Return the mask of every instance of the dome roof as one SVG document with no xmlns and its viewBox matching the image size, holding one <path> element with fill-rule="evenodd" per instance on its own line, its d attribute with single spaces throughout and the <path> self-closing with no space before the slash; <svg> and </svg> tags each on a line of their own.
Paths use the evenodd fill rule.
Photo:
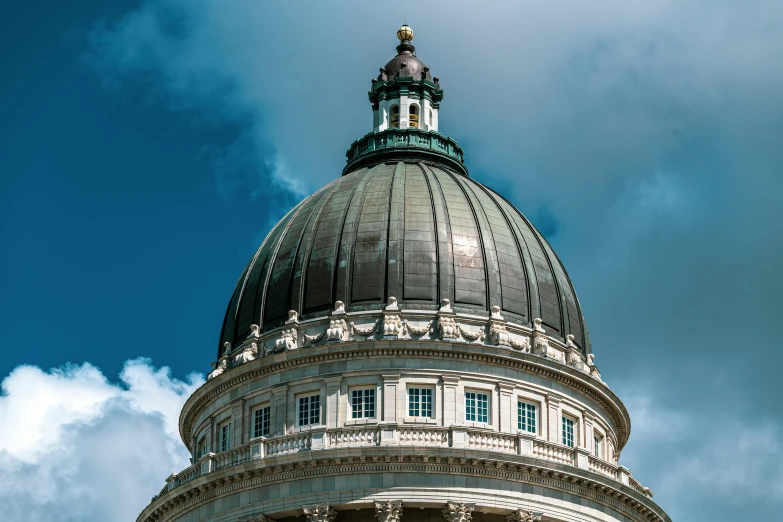
<svg viewBox="0 0 783 522">
<path fill-rule="evenodd" d="M 492 306 L 499 306 L 506 320 L 529 326 L 540 317 L 549 335 L 563 339 L 570 333 L 584 354 L 591 351 L 586 325 L 573 287 L 563 266 L 545 239 L 516 208 L 500 195 L 444 163 L 401 157 L 404 161 L 391 161 L 363 166 L 330 183 L 294 207 L 268 234 L 240 277 L 229 304 L 219 340 L 218 356 L 225 341 L 235 346 L 247 338 L 254 323 L 264 331 L 283 325 L 290 309 L 298 312 L 301 320 L 328 314 L 339 300 L 344 302 L 347 311 L 382 309 L 392 295 L 397 298 L 401 309 L 437 310 L 441 299 L 448 298 L 456 312 L 488 316 Z"/>
<path fill-rule="evenodd" d="M 385 65 L 384 70 L 389 80 L 409 77 L 418 80 L 422 79 L 422 72 L 426 73 L 424 79 L 432 81 L 432 77 L 427 66 L 413 54 L 409 51 L 403 51 L 393 58 Z"/>
</svg>

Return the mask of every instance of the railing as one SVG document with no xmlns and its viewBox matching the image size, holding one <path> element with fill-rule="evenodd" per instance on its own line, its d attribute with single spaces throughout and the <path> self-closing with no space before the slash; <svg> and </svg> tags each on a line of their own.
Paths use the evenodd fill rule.
<svg viewBox="0 0 783 522">
<path fill-rule="evenodd" d="M 385 428 L 371 425 L 309 431 L 263 439 L 255 439 L 233 449 L 216 454 L 209 454 L 179 473 L 172 474 L 163 490 L 154 499 L 179 486 L 211 472 L 242 464 L 255 459 L 329 449 L 380 446 L 386 444 L 406 446 L 453 447 L 512 454 L 529 455 L 545 460 L 585 468 L 623 483 L 645 496 L 652 497 L 652 492 L 637 481 L 626 467 L 617 466 L 590 455 L 584 449 L 577 457 L 578 449 L 526 436 L 496 432 L 489 430 L 456 426 L 452 427 L 428 426 L 396 426 Z"/>
<path fill-rule="evenodd" d="M 617 478 L 618 469 L 614 466 L 609 463 L 602 460 L 593 456 L 588 456 L 588 466 L 589 470 L 598 473 L 602 474 L 615 479 Z"/>
<path fill-rule="evenodd" d="M 640 493 L 652 499 L 653 494 L 649 487 L 645 487 L 636 480 L 633 476 L 629 475 L 628 479 L 630 487 L 631 487 Z"/>
<path fill-rule="evenodd" d="M 311 434 L 308 432 L 296 433 L 298 434 L 280 436 L 268 439 L 264 442 L 266 448 L 265 455 L 269 456 L 290 454 L 310 450 L 311 446 Z"/>
<path fill-rule="evenodd" d="M 464 151 L 453 139 L 433 131 L 427 131 L 416 128 L 401 129 L 397 128 L 390 128 L 383 131 L 369 133 L 353 143 L 346 153 L 347 161 L 349 167 L 362 156 L 397 149 L 411 150 L 418 149 L 426 153 L 434 153 L 441 156 L 446 156 L 464 170 Z"/>
<path fill-rule="evenodd" d="M 358 428 L 343 428 L 327 432 L 327 447 L 331 448 L 348 447 L 375 446 L 380 443 L 380 430 L 376 427 L 362 427 Z"/>
<path fill-rule="evenodd" d="M 214 462 L 214 469 L 217 470 L 236 465 L 241 464 L 250 460 L 250 444 L 246 444 L 227 451 L 216 454 Z"/>
<path fill-rule="evenodd" d="M 492 432 L 468 430 L 468 448 L 490 451 L 496 451 L 510 453 L 517 453 L 516 435 L 514 435 Z"/>
<path fill-rule="evenodd" d="M 201 463 L 197 463 L 177 474 L 177 477 L 176 477 L 178 485 L 186 483 L 196 478 L 198 478 L 201 474 Z"/>
<path fill-rule="evenodd" d="M 404 445 L 444 446 L 449 446 L 449 429 L 438 427 L 401 427 L 399 430 L 399 444 Z"/>
<path fill-rule="evenodd" d="M 537 457 L 571 465 L 574 465 L 574 448 L 539 440 L 535 440 L 533 444 L 533 454 Z"/>
</svg>

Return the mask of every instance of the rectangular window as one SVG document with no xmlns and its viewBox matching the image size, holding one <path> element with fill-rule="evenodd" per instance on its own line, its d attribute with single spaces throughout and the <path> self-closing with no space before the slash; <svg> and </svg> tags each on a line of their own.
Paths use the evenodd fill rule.
<svg viewBox="0 0 783 522">
<path fill-rule="evenodd" d="M 270 407 L 266 406 L 255 410 L 253 414 L 253 437 L 269 436 L 270 432 Z"/>
<path fill-rule="evenodd" d="M 562 444 L 570 447 L 574 447 L 574 420 L 564 416 L 562 418 Z"/>
<path fill-rule="evenodd" d="M 352 418 L 354 419 L 367 418 L 375 418 L 375 389 L 356 389 L 351 391 L 351 404 Z"/>
<path fill-rule="evenodd" d="M 433 390 L 430 388 L 409 388 L 408 393 L 408 400 L 409 410 L 408 415 L 411 417 L 433 417 Z"/>
<path fill-rule="evenodd" d="M 598 458 L 602 458 L 602 453 L 601 449 L 602 445 L 602 439 L 599 435 L 594 435 L 594 456 Z"/>
<path fill-rule="evenodd" d="M 320 423 L 320 395 L 318 394 L 300 397 L 299 396 L 298 403 L 299 412 L 298 416 L 299 426 L 316 425 Z"/>
<path fill-rule="evenodd" d="M 518 401 L 518 430 L 532 433 L 536 433 L 536 406 L 531 404 L 520 401 Z"/>
<path fill-rule="evenodd" d="M 225 451 L 229 450 L 231 446 L 231 422 L 227 422 L 221 426 L 220 439 L 220 450 Z"/>
<path fill-rule="evenodd" d="M 475 422 L 488 423 L 488 406 L 489 402 L 487 394 L 475 392 L 465 392 L 465 404 L 466 420 Z"/>
</svg>

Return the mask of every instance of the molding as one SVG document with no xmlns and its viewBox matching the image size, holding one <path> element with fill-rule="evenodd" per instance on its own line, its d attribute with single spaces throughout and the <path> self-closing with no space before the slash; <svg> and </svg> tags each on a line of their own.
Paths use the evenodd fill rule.
<svg viewBox="0 0 783 522">
<path fill-rule="evenodd" d="M 550 467 L 543 467 L 534 459 L 519 458 L 514 461 L 502 458 L 470 458 L 466 456 L 443 455 L 438 450 L 426 455 L 391 454 L 386 447 L 379 451 L 365 451 L 366 455 L 357 456 L 356 452 L 332 451 L 306 456 L 299 454 L 273 458 L 262 465 L 258 462 L 226 468 L 220 472 L 213 473 L 171 491 L 164 492 L 141 512 L 136 522 L 168 522 L 202 504 L 223 496 L 265 485 L 307 478 L 369 472 L 382 473 L 432 473 L 480 476 L 531 484 L 559 490 L 603 504 L 634 519 L 650 522 L 671 522 L 670 518 L 652 501 L 630 487 L 585 470 L 573 469 L 559 469 L 555 463 Z"/>
</svg>

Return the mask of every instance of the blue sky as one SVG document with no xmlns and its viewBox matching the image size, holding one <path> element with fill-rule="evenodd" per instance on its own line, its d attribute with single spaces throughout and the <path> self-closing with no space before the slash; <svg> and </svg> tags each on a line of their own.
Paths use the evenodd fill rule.
<svg viewBox="0 0 783 522">
<path fill-rule="evenodd" d="M 598 366 L 629 407 L 633 421 L 631 441 L 622 458 L 674 519 L 714 521 L 772 517 L 783 507 L 783 419 L 777 390 L 783 353 L 777 330 L 783 310 L 781 182 L 783 115 L 779 2 L 648 1 L 437 3 L 337 3 L 166 0 L 82 2 L 73 5 L 31 2 L 13 6 L 2 19 L 0 169 L 0 321 L 5 356 L 0 362 L 0 423 L 37 432 L 26 440 L 0 433 L 0 450 L 11 464 L 0 465 L 0 485 L 53 476 L 50 454 L 70 455 L 76 471 L 60 476 L 59 493 L 46 499 L 7 494 L 11 512 L 61 520 L 124 520 L 134 516 L 185 458 L 170 425 L 179 404 L 209 367 L 227 301 L 240 271 L 275 220 L 303 196 L 339 175 L 349 143 L 369 130 L 371 117 L 366 95 L 370 80 L 394 52 L 394 31 L 404 17 L 415 29 L 418 54 L 432 69 L 445 89 L 439 128 L 463 145 L 472 176 L 505 194 L 545 232 L 568 269 L 586 313 Z M 87 512 L 80 480 L 100 493 L 102 471 L 91 470 L 82 441 L 105 441 L 118 435 L 148 438 L 161 455 L 156 466 L 127 479 L 128 502 L 90 500 Z M 133 462 L 134 453 L 114 448 L 108 463 Z M 25 398 L 40 390 L 38 414 L 32 416 Z M 49 410 L 58 412 L 54 429 L 44 430 Z"/>
</svg>

